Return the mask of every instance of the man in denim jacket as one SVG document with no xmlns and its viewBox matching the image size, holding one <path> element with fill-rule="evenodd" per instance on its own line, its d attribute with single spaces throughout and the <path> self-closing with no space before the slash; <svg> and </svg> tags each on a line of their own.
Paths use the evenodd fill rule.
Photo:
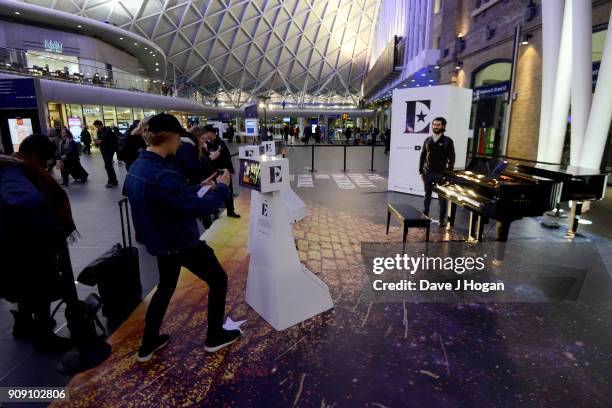
<svg viewBox="0 0 612 408">
<path fill-rule="evenodd" d="M 169 343 L 169 335 L 158 332 L 177 283 L 182 265 L 209 284 L 208 319 L 208 328 L 205 351 L 214 352 L 236 341 L 240 335 L 240 330 L 226 330 L 222 329 L 227 288 L 227 276 L 210 247 L 199 239 L 199 232 L 196 219 L 214 212 L 223 204 L 230 194 L 228 189 L 230 175 L 228 169 L 214 181 L 216 174 L 202 183 L 211 185 L 211 189 L 201 198 L 196 194 L 201 186 L 186 186 L 182 177 L 166 159 L 167 155 L 174 155 L 180 145 L 180 138 L 186 132 L 174 116 L 162 113 L 151 117 L 145 137 L 148 147 L 130 167 L 125 183 L 125 189 L 132 208 L 134 223 L 139 240 L 153 256 L 157 256 L 160 278 L 156 291 L 151 300 L 146 314 L 143 340 L 137 356 L 138 361 L 143 362 L 150 360 L 154 353 Z"/>
</svg>

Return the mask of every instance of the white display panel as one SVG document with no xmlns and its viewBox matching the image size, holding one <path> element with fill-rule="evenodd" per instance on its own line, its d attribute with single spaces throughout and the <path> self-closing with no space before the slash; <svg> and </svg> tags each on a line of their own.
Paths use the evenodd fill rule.
<svg viewBox="0 0 612 408">
<path fill-rule="evenodd" d="M 424 195 L 424 186 L 418 170 L 421 151 L 424 141 L 431 133 L 431 122 L 436 117 L 444 117 L 447 121 L 445 134 L 453 140 L 455 151 L 455 169 L 461 169 L 465 168 L 465 163 L 469 133 L 469 121 L 472 98 L 472 90 L 448 85 L 442 86 L 402 89 L 396 89 L 393 93 L 391 135 L 388 190 L 420 195 Z"/>
<path fill-rule="evenodd" d="M 258 134 L 258 119 L 252 118 L 247 118 L 249 119 L 245 119 L 245 132 L 246 136 L 257 136 Z"/>
<path fill-rule="evenodd" d="M 25 138 L 33 133 L 33 131 L 31 119 L 27 118 L 15 118 L 13 119 L 8 119 L 9 129 L 13 146 L 23 143 L 22 142 Z"/>
</svg>

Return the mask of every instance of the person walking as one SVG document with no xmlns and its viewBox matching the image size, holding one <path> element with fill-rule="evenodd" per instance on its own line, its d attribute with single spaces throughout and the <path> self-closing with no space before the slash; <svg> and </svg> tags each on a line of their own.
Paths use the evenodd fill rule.
<svg viewBox="0 0 612 408">
<path fill-rule="evenodd" d="M 83 153 L 87 155 L 91 155 L 91 146 L 92 138 L 87 126 L 85 126 L 81 132 L 80 139 L 83 146 Z"/>
<path fill-rule="evenodd" d="M 100 120 L 95 120 L 93 124 L 97 131 L 96 138 L 96 143 L 99 147 L 103 157 L 106 173 L 107 171 L 107 182 L 105 187 L 110 188 L 118 186 L 118 180 L 113 166 L 114 156 L 117 150 L 118 144 L 118 138 L 111 128 L 104 126 Z"/>
<path fill-rule="evenodd" d="M 69 178 L 71 174 L 74 179 L 83 183 L 87 182 L 88 174 L 80 164 L 78 143 L 74 141 L 73 136 L 69 129 L 63 127 L 60 134 L 61 138 L 59 153 L 59 159 L 62 163 L 61 168 L 61 173 L 63 181 L 61 185 L 67 187 L 69 184 Z"/>
<path fill-rule="evenodd" d="M 224 330 L 223 325 L 227 287 L 227 275 L 212 250 L 204 241 L 200 241 L 196 218 L 207 215 L 218 209 L 229 196 L 230 172 L 226 169 L 214 182 L 214 176 L 204 181 L 202 185 L 210 185 L 210 189 L 201 199 L 197 194 L 200 185 L 188 187 L 182 177 L 165 158 L 177 152 L 184 130 L 176 118 L 169 114 L 162 113 L 151 117 L 145 137 L 148 145 L 131 167 L 126 177 L 126 190 L 132 211 L 135 230 L 149 253 L 157 257 L 160 278 L 157 288 L 150 301 L 145 318 L 145 327 L 141 344 L 136 357 L 139 362 L 149 361 L 155 353 L 170 342 L 169 334 L 160 334 L 160 328 L 170 301 L 174 293 L 182 265 L 209 285 L 208 304 L 208 326 L 204 349 L 208 352 L 215 352 L 235 342 L 240 336 L 240 330 Z"/>
<path fill-rule="evenodd" d="M 427 216 L 429 215 L 430 205 L 434 185 L 442 179 L 445 172 L 453 170 L 455 159 L 455 153 L 452 139 L 444 134 L 447 121 L 442 117 L 438 117 L 432 120 L 432 135 L 426 138 L 421 151 L 419 167 L 419 173 L 423 179 L 425 192 L 424 205 L 424 209 L 423 213 Z M 439 205 L 440 227 L 446 227 L 447 200 L 438 195 Z"/>
<path fill-rule="evenodd" d="M 127 171 L 138 157 L 140 150 L 146 149 L 146 143 L 144 139 L 144 134 L 146 133 L 148 125 L 148 117 L 145 117 L 138 122 L 135 128 L 132 129 L 126 136 L 123 145 L 117 155 L 118 159 L 124 161 Z"/>
</svg>

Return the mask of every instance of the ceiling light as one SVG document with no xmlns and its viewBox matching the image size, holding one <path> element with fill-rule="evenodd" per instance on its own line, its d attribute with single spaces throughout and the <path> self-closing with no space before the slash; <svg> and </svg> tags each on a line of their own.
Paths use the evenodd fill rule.
<svg viewBox="0 0 612 408">
<path fill-rule="evenodd" d="M 157 69 L 156 67 L 156 71 L 159 71 L 158 67 Z"/>
<path fill-rule="evenodd" d="M 149 48 L 145 47 L 143 48 L 146 50 Z"/>
<path fill-rule="evenodd" d="M 134 45 L 137 46 L 139 44 L 136 42 L 134 42 Z"/>
<path fill-rule="evenodd" d="M 77 25 L 77 28 L 82 28 L 82 25 Z"/>
<path fill-rule="evenodd" d="M 417 83 L 416 87 L 420 87 L 419 83 L 418 85 Z"/>
<path fill-rule="evenodd" d="M 259 108 L 263 108 L 261 109 L 265 108 L 265 105 L 262 101 L 259 105 Z"/>
<path fill-rule="evenodd" d="M 439 65 L 434 66 L 435 69 L 439 69 L 440 68 Z"/>
<path fill-rule="evenodd" d="M 16 15 L 20 15 L 21 13 L 19 11 L 15 11 L 14 15 L 15 14 Z"/>
<path fill-rule="evenodd" d="M 427 75 L 426 73 L 422 73 L 421 76 L 424 77 Z"/>
<path fill-rule="evenodd" d="M 156 61 L 155 65 L 159 65 L 158 61 L 157 63 Z"/>
<path fill-rule="evenodd" d="M 455 67 L 456 70 L 460 70 L 462 68 L 463 64 L 463 62 L 462 61 L 458 61 Z"/>
<path fill-rule="evenodd" d="M 119 37 L 120 41 L 121 40 L 125 39 L 123 37 Z"/>
<path fill-rule="evenodd" d="M 415 82 L 415 79 L 412 79 L 411 82 Z"/>
<path fill-rule="evenodd" d="M 432 79 L 430 79 L 429 82 L 434 82 L 434 80 Z"/>
</svg>

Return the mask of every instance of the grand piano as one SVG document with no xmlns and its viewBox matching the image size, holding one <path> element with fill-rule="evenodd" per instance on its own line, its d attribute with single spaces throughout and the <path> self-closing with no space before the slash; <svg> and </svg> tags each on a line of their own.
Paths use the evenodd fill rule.
<svg viewBox="0 0 612 408">
<path fill-rule="evenodd" d="M 577 231 L 582 210 L 583 202 L 588 201 L 603 200 L 607 184 L 607 174 L 601 172 L 597 169 L 569 166 L 566 167 L 558 165 L 544 164 L 540 163 L 532 164 L 520 161 L 514 161 L 513 163 L 519 171 L 526 174 L 535 175 L 548 178 L 562 183 L 562 188 L 560 197 L 555 212 L 558 215 L 558 204 L 564 202 L 573 201 L 569 219 L 568 236 L 573 236 Z"/>
<path fill-rule="evenodd" d="M 497 241 L 507 241 L 510 225 L 513 221 L 524 217 L 539 216 L 556 208 L 559 202 L 576 199 L 578 215 L 582 201 L 601 199 L 605 189 L 607 176 L 597 171 L 539 164 L 529 164 L 517 161 L 507 161 L 495 158 L 475 157 L 465 170 L 448 172 L 443 180 L 434 187 L 435 192 L 449 201 L 449 227 L 453 228 L 458 205 L 470 211 L 470 219 L 468 233 L 468 241 L 481 241 L 485 224 L 491 219 L 497 221 Z M 577 219 L 569 230 L 577 228 Z"/>
</svg>

